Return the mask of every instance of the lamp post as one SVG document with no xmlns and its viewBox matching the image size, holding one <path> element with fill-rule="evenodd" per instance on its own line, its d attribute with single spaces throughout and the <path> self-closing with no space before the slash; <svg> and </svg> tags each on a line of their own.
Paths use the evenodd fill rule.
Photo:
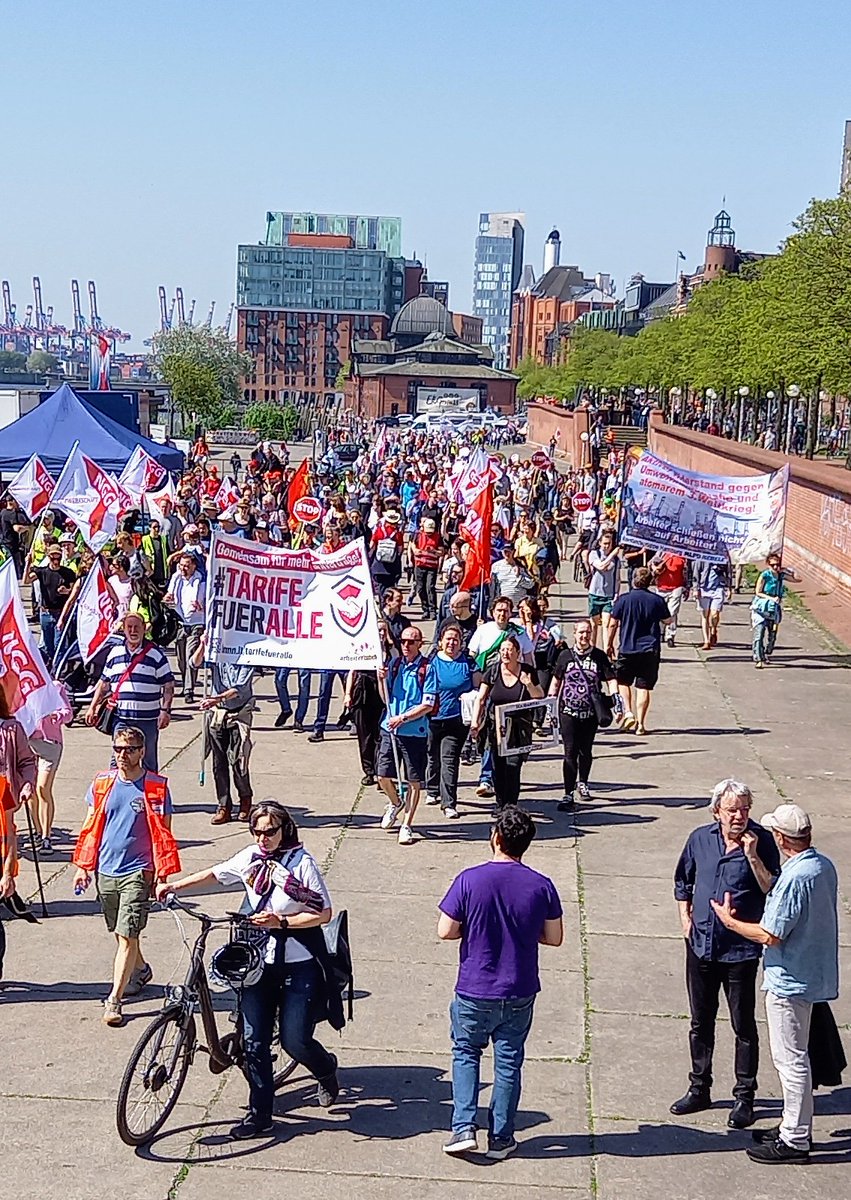
<svg viewBox="0 0 851 1200">
<path fill-rule="evenodd" d="M 708 387 L 705 392 L 706 399 L 709 401 L 709 413 L 710 425 L 715 424 L 715 402 L 718 398 L 718 394 L 713 387 Z"/>
<path fill-rule="evenodd" d="M 737 393 L 739 398 L 738 403 L 737 434 L 737 440 L 742 442 L 744 421 L 744 407 L 746 398 L 750 394 L 750 390 L 748 386 L 744 385 L 739 387 Z"/>
<path fill-rule="evenodd" d="M 787 391 L 789 399 L 785 445 L 785 451 L 787 454 L 791 453 L 792 445 L 792 433 L 796 403 L 800 396 L 800 387 L 795 384 L 791 384 Z"/>
<path fill-rule="evenodd" d="M 820 423 L 820 415 L 822 399 L 827 395 L 821 389 L 821 375 L 819 375 L 815 388 L 808 399 L 807 428 L 807 436 L 805 452 L 806 458 L 812 460 L 818 445 L 818 438 Z"/>
<path fill-rule="evenodd" d="M 671 411 L 671 421 L 674 425 L 680 423 L 678 417 L 681 418 L 680 403 L 681 389 L 675 386 L 669 389 L 669 395 Z"/>
<path fill-rule="evenodd" d="M 766 407 L 765 434 L 767 434 L 772 427 L 772 421 L 774 416 L 772 410 L 776 395 L 774 391 L 770 389 L 766 392 Z M 763 446 L 765 449 L 765 438 L 763 438 Z M 775 434 L 774 438 L 775 446 L 777 441 Z"/>
</svg>

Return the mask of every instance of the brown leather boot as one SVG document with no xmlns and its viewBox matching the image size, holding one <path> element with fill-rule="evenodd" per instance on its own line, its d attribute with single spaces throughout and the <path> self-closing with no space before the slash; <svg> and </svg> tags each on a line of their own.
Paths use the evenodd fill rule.
<svg viewBox="0 0 851 1200">
<path fill-rule="evenodd" d="M 249 813 L 253 803 L 251 799 L 241 799 L 237 819 L 241 822 L 247 822 L 249 819 Z"/>
<path fill-rule="evenodd" d="M 211 820 L 211 825 L 221 825 L 230 822 L 232 819 L 232 815 L 231 808 L 222 806 L 217 809 Z"/>
</svg>

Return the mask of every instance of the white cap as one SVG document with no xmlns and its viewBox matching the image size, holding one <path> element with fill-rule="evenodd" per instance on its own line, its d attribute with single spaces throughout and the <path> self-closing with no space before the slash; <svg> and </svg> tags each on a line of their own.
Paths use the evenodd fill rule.
<svg viewBox="0 0 851 1200">
<path fill-rule="evenodd" d="M 779 832 L 793 838 L 801 836 L 811 831 L 811 821 L 809 816 L 802 808 L 795 804 L 782 804 L 773 811 L 761 818 L 761 823 L 765 828 Z"/>
</svg>

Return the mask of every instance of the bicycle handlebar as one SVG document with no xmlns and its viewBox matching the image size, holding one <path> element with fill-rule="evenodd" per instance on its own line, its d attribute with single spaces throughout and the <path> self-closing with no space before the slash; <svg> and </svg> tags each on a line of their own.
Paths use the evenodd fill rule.
<svg viewBox="0 0 851 1200">
<path fill-rule="evenodd" d="M 248 922 L 248 918 L 245 914 L 230 912 L 221 917 L 215 917 L 192 908 L 178 898 L 174 893 L 170 893 L 162 903 L 165 909 L 178 908 L 198 921 L 212 925 L 217 925 Z"/>
</svg>

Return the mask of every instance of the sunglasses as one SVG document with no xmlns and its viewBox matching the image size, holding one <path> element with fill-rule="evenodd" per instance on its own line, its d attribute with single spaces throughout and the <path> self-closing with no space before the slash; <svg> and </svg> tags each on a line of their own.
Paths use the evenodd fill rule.
<svg viewBox="0 0 851 1200">
<path fill-rule="evenodd" d="M 114 754 L 116 755 L 124 753 L 132 753 L 143 750 L 142 745 L 123 745 L 119 746 L 113 745 L 112 748 Z"/>
<path fill-rule="evenodd" d="M 251 828 L 252 835 L 258 838 L 270 838 L 280 831 L 282 827 L 281 825 L 274 825 L 274 826 L 262 829 L 258 828 Z"/>
</svg>

